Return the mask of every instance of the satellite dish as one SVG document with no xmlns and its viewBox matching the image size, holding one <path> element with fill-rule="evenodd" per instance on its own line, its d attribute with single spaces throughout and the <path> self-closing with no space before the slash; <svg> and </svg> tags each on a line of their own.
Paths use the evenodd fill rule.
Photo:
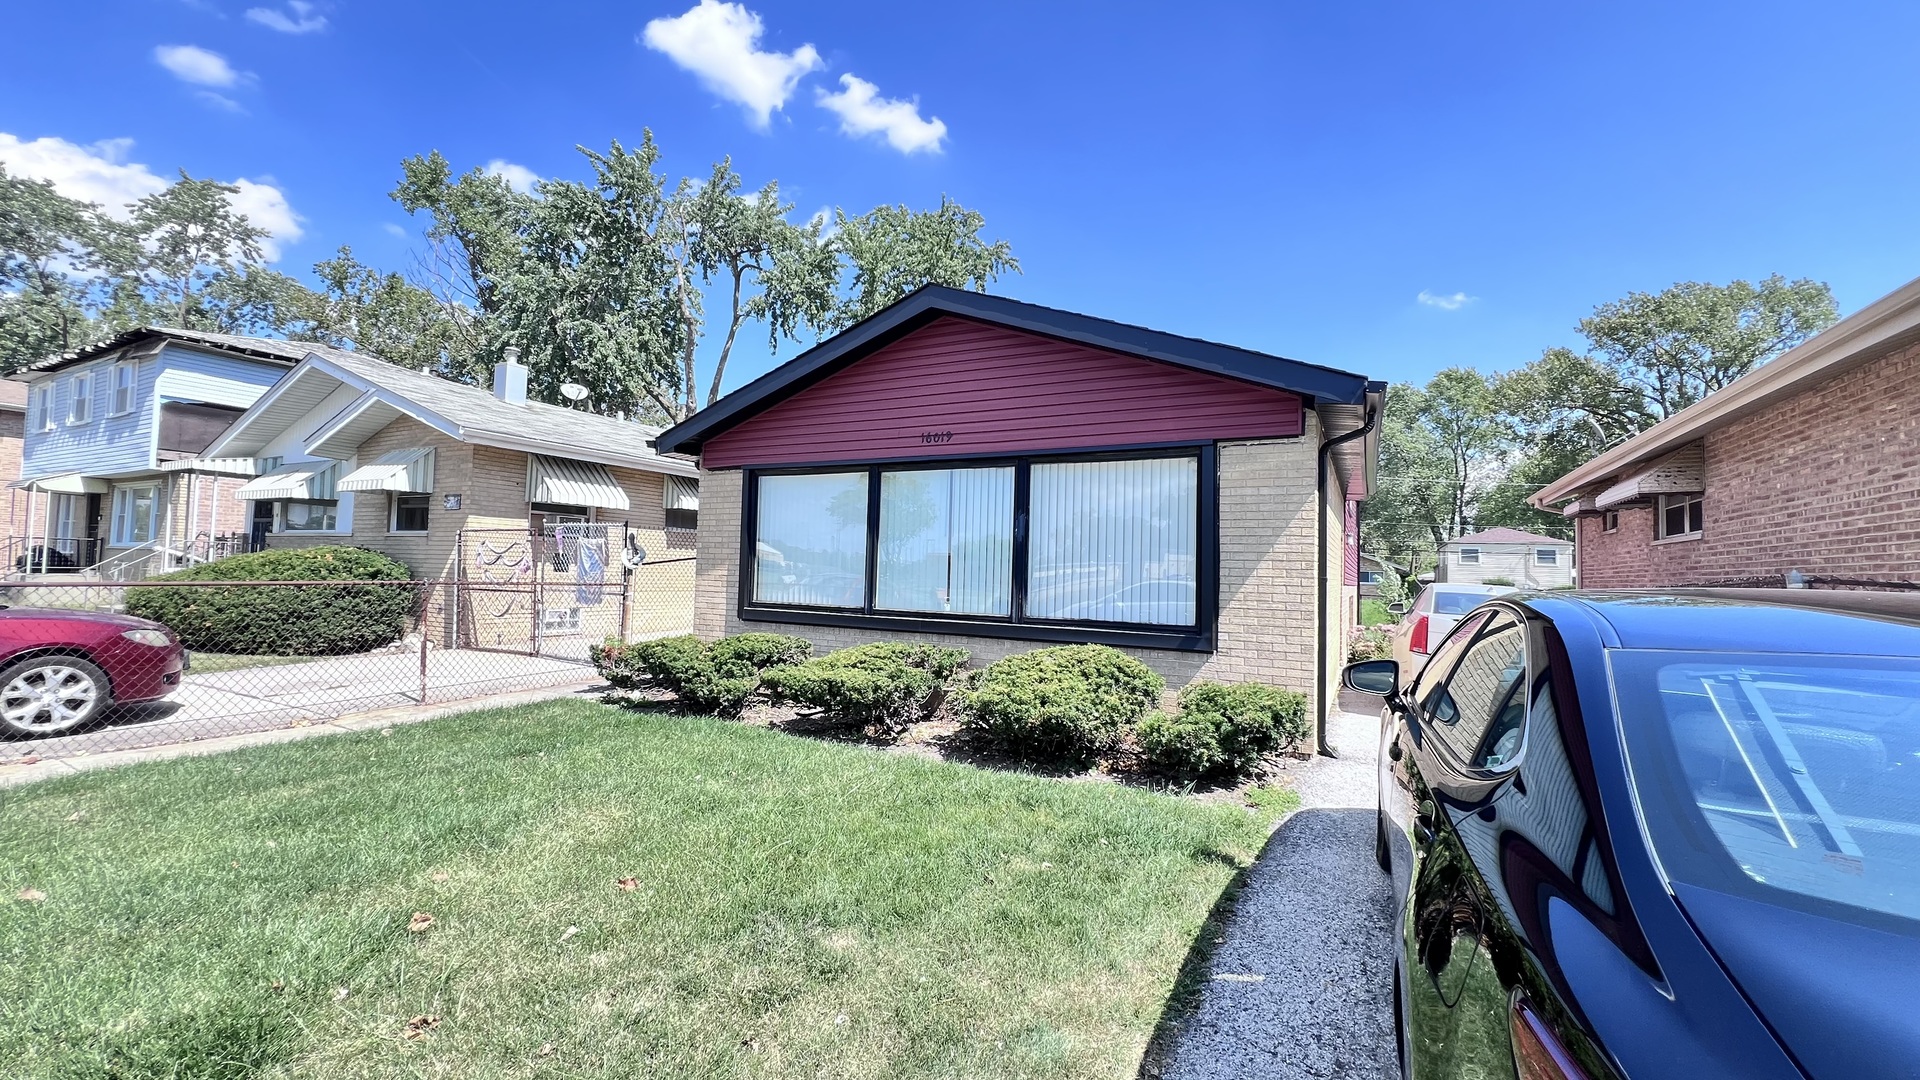
<svg viewBox="0 0 1920 1080">
<path fill-rule="evenodd" d="M 562 384 L 559 388 L 560 393 L 570 401 L 577 402 L 586 398 L 589 394 L 588 388 L 578 383 L 569 382 Z"/>
</svg>

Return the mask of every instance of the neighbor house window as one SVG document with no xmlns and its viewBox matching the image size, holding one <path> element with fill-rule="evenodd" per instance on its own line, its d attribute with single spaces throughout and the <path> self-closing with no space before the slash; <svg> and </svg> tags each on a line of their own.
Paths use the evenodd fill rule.
<svg viewBox="0 0 1920 1080">
<path fill-rule="evenodd" d="M 1603 531 L 1609 533 L 1618 531 L 1620 524 L 1620 516 L 1618 510 L 1608 510 L 1603 515 Z"/>
<path fill-rule="evenodd" d="M 318 532 L 336 532 L 338 522 L 338 502 L 330 500 L 287 500 L 275 504 L 275 531 L 281 533 Z"/>
<path fill-rule="evenodd" d="M 71 394 L 67 423 L 76 425 L 88 423 L 91 418 L 92 390 L 92 373 L 83 373 L 73 377 L 71 384 Z"/>
<path fill-rule="evenodd" d="M 1558 562 L 1558 552 L 1556 548 L 1549 547 L 1535 548 L 1534 555 L 1535 564 L 1539 566 L 1556 566 Z"/>
<path fill-rule="evenodd" d="M 29 426 L 31 430 L 43 432 L 53 430 L 55 423 L 53 412 L 54 388 L 52 383 L 44 383 L 33 388 L 30 404 Z"/>
<path fill-rule="evenodd" d="M 390 531 L 397 533 L 423 533 L 428 531 L 428 515 L 431 496 L 394 494 L 391 498 Z"/>
<path fill-rule="evenodd" d="M 885 465 L 758 473 L 750 477 L 751 508 L 744 539 L 750 555 L 748 607 L 815 608 L 878 620 L 931 617 L 1013 625 L 1194 633 L 1211 619 L 1199 585 L 1211 548 L 1202 542 L 1203 491 L 1211 508 L 1211 448 L 1140 457 L 1018 459 L 928 465 Z"/>
<path fill-rule="evenodd" d="M 1689 539 L 1703 534 L 1703 496 L 1698 493 L 1688 494 L 1665 495 L 1659 496 L 1658 539 Z"/>
<path fill-rule="evenodd" d="M 110 415 L 121 415 L 131 412 L 133 407 L 137 366 L 134 362 L 123 362 L 112 367 L 112 391 Z"/>
<path fill-rule="evenodd" d="M 132 546 L 153 542 L 157 534 L 159 491 L 158 485 L 121 486 L 114 490 L 111 535 L 112 545 L 121 547 Z"/>
<path fill-rule="evenodd" d="M 1361 570 L 1358 575 L 1358 584 L 1365 586 L 1370 585 L 1378 585 L 1383 577 L 1381 571 L 1367 570 Z"/>
<path fill-rule="evenodd" d="M 1458 550 L 1458 561 L 1464 565 L 1476 565 L 1480 563 L 1481 555 L 1480 549 L 1475 547 L 1463 547 Z"/>
<path fill-rule="evenodd" d="M 664 525 L 669 529 L 692 531 L 697 530 L 699 502 L 698 481 L 689 478 L 666 476 L 663 493 Z"/>
</svg>

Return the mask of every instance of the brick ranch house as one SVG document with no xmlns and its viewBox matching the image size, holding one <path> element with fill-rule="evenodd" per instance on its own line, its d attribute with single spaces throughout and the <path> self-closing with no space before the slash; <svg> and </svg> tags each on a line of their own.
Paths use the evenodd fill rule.
<svg viewBox="0 0 1920 1080">
<path fill-rule="evenodd" d="M 1792 573 L 1869 579 L 1920 580 L 1920 280 L 1916 280 L 1539 490 L 1531 499 L 1541 509 L 1557 507 L 1576 521 L 1581 585 L 1590 588 L 1642 588 L 1773 579 Z"/>
<path fill-rule="evenodd" d="M 586 643 L 614 633 L 653 634 L 691 630 L 693 549 L 697 531 L 698 491 L 692 464 L 658 456 L 646 444 L 660 429 L 526 399 L 527 369 L 513 361 L 496 367 L 492 391 L 394 365 L 360 353 L 307 344 L 305 357 L 198 456 L 166 465 L 179 473 L 235 479 L 228 497 L 243 505 L 260 547 L 278 548 L 341 544 L 375 550 L 405 563 L 416 578 L 473 582 L 459 625 L 440 623 L 440 640 L 487 647 L 567 645 L 584 657 Z M 625 606 L 619 587 L 628 539 L 647 555 L 645 572 L 628 575 Z M 589 588 L 590 602 L 579 601 L 574 578 L 583 573 L 614 588 Z M 429 614 L 450 615 L 437 592 Z"/>
<path fill-rule="evenodd" d="M 824 342 L 659 435 L 657 450 L 699 459 L 704 518 L 698 548 L 694 622 L 704 637 L 757 629 L 802 635 L 826 649 L 879 640 L 933 641 L 968 648 L 979 663 L 1052 643 L 1105 642 L 1138 656 L 1178 688 L 1196 679 L 1267 682 L 1308 692 L 1317 710 L 1336 680 L 1355 593 L 1344 586 L 1346 504 L 1371 490 L 1384 385 L 1346 372 L 991 296 L 929 286 Z"/>
</svg>

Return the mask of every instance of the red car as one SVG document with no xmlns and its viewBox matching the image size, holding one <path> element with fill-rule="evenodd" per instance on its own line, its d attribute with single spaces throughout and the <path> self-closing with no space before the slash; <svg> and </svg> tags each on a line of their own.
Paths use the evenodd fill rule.
<svg viewBox="0 0 1920 1080">
<path fill-rule="evenodd" d="M 110 705 L 161 699 L 178 687 L 189 659 L 176 634 L 162 624 L 124 615 L 41 608 L 0 609 L 0 734 L 15 736 L 48 735 L 70 731 L 101 715 Z"/>
</svg>

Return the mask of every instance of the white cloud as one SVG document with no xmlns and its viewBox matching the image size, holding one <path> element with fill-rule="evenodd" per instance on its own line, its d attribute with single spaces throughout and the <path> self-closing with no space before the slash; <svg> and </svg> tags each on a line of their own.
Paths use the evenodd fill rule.
<svg viewBox="0 0 1920 1080">
<path fill-rule="evenodd" d="M 105 140 L 84 146 L 49 136 L 27 141 L 0 131 L 0 160 L 13 175 L 51 182 L 60 193 L 73 199 L 100 204 L 107 213 L 124 220 L 128 215 L 127 204 L 162 190 L 171 182 L 143 164 L 126 161 L 134 142 L 125 138 Z M 263 256 L 269 261 L 278 260 L 283 246 L 298 240 L 303 234 L 301 221 L 280 189 L 269 182 L 240 179 L 232 182 L 239 189 L 231 198 L 233 208 L 270 234 L 262 243 Z"/>
<path fill-rule="evenodd" d="M 253 225 L 267 231 L 268 235 L 261 243 L 263 257 L 270 262 L 280 258 L 281 244 L 295 242 L 302 236 L 301 217 L 293 211 L 283 192 L 274 185 L 242 178 L 232 182 L 239 190 L 229 198 L 234 210 L 245 215 Z"/>
<path fill-rule="evenodd" d="M 1417 300 L 1420 304 L 1448 311 L 1458 310 L 1475 301 L 1477 297 L 1470 296 L 1462 291 L 1451 294 L 1436 294 L 1424 289 L 1418 295 Z"/>
<path fill-rule="evenodd" d="M 51 182 L 60 193 L 73 199 L 100 204 L 110 215 L 125 218 L 126 204 L 164 189 L 168 182 L 145 165 L 124 161 L 134 142 L 130 139 L 111 139 L 84 146 L 48 136 L 26 142 L 11 134 L 0 132 L 0 160 L 13 175 Z"/>
<path fill-rule="evenodd" d="M 878 97 L 876 85 L 848 73 L 840 76 L 841 92 L 829 92 L 823 89 L 818 92 L 818 103 L 840 116 L 842 133 L 856 137 L 882 132 L 888 143 L 901 152 L 910 154 L 919 151 L 939 152 L 947 131 L 946 125 L 938 118 L 924 119 L 919 115 L 918 101 Z"/>
<path fill-rule="evenodd" d="M 500 159 L 493 159 L 486 164 L 485 173 L 504 178 L 510 187 L 521 193 L 532 193 L 534 184 L 543 179 L 530 168 Z"/>
<path fill-rule="evenodd" d="M 404 239 L 408 238 L 409 234 L 406 228 L 398 224 L 391 222 L 384 222 L 381 226 L 386 232 L 395 237 Z"/>
<path fill-rule="evenodd" d="M 757 47 L 764 29 L 761 17 L 741 4 L 711 0 L 704 0 L 678 17 L 653 19 L 645 25 L 642 41 L 650 48 L 665 54 L 683 68 L 696 74 L 713 93 L 743 106 L 754 126 L 765 129 L 772 111 L 784 107 L 802 76 L 822 66 L 820 55 L 811 44 L 804 44 L 790 53 L 763 51 Z"/>
<path fill-rule="evenodd" d="M 195 97 L 211 107 L 231 113 L 240 114 L 245 114 L 247 110 L 238 102 L 217 92 L 209 90 L 195 91 Z"/>
<path fill-rule="evenodd" d="M 156 61 L 179 79 L 192 84 L 217 87 L 232 87 L 242 78 L 220 54 L 193 45 L 163 45 L 155 47 L 154 56 Z"/>
<path fill-rule="evenodd" d="M 250 8 L 244 13 L 247 20 L 282 33 L 303 34 L 323 30 L 329 23 L 324 16 L 315 13 L 315 5 L 305 0 L 288 0 L 286 13 L 276 8 L 262 7 Z"/>
</svg>

